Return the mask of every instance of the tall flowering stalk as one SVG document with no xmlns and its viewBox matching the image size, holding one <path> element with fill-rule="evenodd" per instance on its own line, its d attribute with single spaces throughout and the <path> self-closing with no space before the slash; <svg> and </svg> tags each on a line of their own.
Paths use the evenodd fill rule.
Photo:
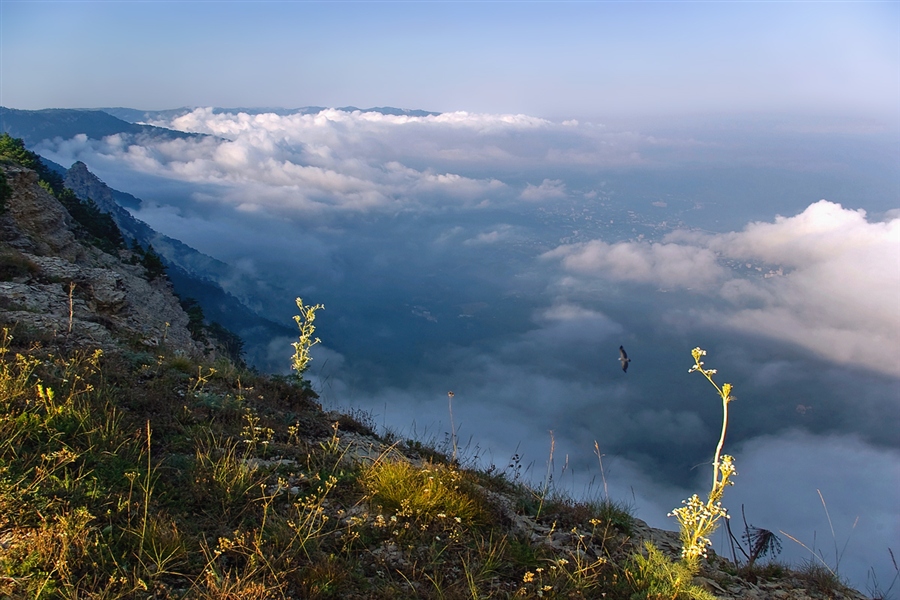
<svg viewBox="0 0 900 600">
<path fill-rule="evenodd" d="M 294 319 L 298 326 L 299 330 L 299 338 L 297 342 L 291 343 L 295 351 L 292 361 L 292 369 L 296 371 L 298 378 L 303 374 L 312 358 L 310 355 L 310 348 L 316 344 L 320 343 L 321 339 L 312 337 L 315 330 L 314 322 L 317 310 L 324 309 L 324 305 L 320 304 L 309 306 L 305 306 L 301 298 L 297 297 L 296 303 L 300 311 L 300 315 L 295 315 Z"/>
<path fill-rule="evenodd" d="M 695 494 L 690 498 L 682 502 L 682 507 L 674 509 L 668 516 L 675 516 L 679 522 L 682 544 L 682 558 L 694 572 L 699 566 L 699 557 L 707 557 L 707 549 L 711 544 L 710 537 L 717 528 L 719 519 L 729 517 L 725 508 L 720 504 L 725 488 L 733 483 L 730 479 L 737 474 L 733 462 L 733 457 L 721 454 L 726 434 L 728 421 L 728 404 L 734 399 L 731 395 L 732 385 L 728 382 L 719 387 L 713 379 L 716 369 L 705 369 L 701 359 L 707 352 L 698 347 L 691 351 L 695 362 L 688 372 L 700 372 L 714 387 L 722 400 L 723 412 L 722 427 L 713 462 L 713 478 L 711 490 L 705 503 Z"/>
</svg>

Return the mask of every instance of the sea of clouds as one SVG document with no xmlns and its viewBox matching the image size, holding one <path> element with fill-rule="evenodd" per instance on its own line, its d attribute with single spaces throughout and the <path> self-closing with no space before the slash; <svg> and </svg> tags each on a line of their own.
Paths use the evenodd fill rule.
<svg viewBox="0 0 900 600">
<path fill-rule="evenodd" d="M 737 388 L 726 451 L 735 456 L 739 475 L 724 500 L 737 515 L 742 504 L 752 525 L 786 532 L 821 551 L 832 566 L 836 563 L 829 517 L 839 549 L 849 539 L 839 569 L 862 589 L 872 568 L 882 582 L 893 574 L 888 551 L 900 541 L 900 211 L 891 181 L 896 175 L 879 132 L 771 127 L 762 132 L 737 125 L 717 129 L 620 127 L 510 115 L 455 113 L 416 117 L 330 109 L 314 114 L 251 114 L 200 108 L 150 124 L 203 135 L 172 140 L 126 135 L 48 140 L 36 150 L 64 166 L 81 159 L 108 184 L 145 200 L 136 217 L 258 278 L 258 290 L 234 290 L 268 315 L 289 320 L 294 296 L 325 304 L 312 377 L 326 404 L 367 409 L 380 426 L 444 443 L 449 431 L 448 390 L 454 390 L 453 419 L 470 458 L 505 470 L 516 454 L 534 479 L 543 478 L 553 437 L 556 486 L 575 497 L 602 493 L 594 442 L 601 450 L 608 494 L 636 506 L 638 515 L 655 526 L 675 527 L 664 515 L 683 498 L 708 486 L 710 461 L 720 425 L 720 409 L 711 386 L 688 371 L 692 346 L 708 348 L 710 364 Z M 291 339 L 272 340 L 264 350 L 277 365 Z M 784 538 L 785 555 L 796 561 L 813 560 L 801 546 Z M 634 360 L 625 375 L 616 361 L 622 343 Z M 731 555 L 720 535 L 717 550 Z"/>
</svg>

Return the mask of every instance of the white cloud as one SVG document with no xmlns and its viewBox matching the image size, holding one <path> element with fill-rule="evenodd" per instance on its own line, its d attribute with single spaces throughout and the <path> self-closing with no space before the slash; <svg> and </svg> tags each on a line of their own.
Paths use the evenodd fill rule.
<svg viewBox="0 0 900 600">
<path fill-rule="evenodd" d="M 303 211 L 351 211 L 394 210 L 400 207 L 425 208 L 443 204 L 480 205 L 511 194 L 500 176 L 470 177 L 457 170 L 487 163 L 498 167 L 498 174 L 521 159 L 538 160 L 547 155 L 547 140 L 542 137 L 545 130 L 574 129 L 525 115 L 472 114 L 460 112 L 420 117 L 330 109 L 314 114 L 245 114 L 216 113 L 210 108 L 198 108 L 184 115 L 151 124 L 206 136 L 190 138 L 158 139 L 142 135 L 117 134 L 98 141 L 79 136 L 70 140 L 47 141 L 38 150 L 63 164 L 83 159 L 89 166 L 118 163 L 138 172 L 193 183 L 221 185 L 221 199 L 244 210 Z M 523 196 L 561 197 L 564 193 L 563 182 L 548 180 Z M 524 135 L 526 142 L 509 137 L 514 133 Z"/>
<path fill-rule="evenodd" d="M 781 537 L 784 551 L 781 557 L 797 564 L 811 559 L 810 553 L 777 531 L 782 530 L 820 552 L 832 569 L 839 561 L 841 574 L 852 578 L 852 584 L 864 590 L 866 572 L 873 567 L 883 584 L 893 571 L 888 550 L 900 537 L 900 519 L 896 509 L 900 502 L 900 453 L 895 449 L 878 448 L 865 443 L 854 436 L 816 436 L 800 431 L 788 431 L 778 435 L 754 438 L 735 451 L 738 474 L 734 486 L 726 494 L 726 500 L 734 515 L 737 507 L 745 505 L 748 523 L 771 530 Z M 732 526 L 736 534 L 743 527 L 733 518 Z"/>
<path fill-rule="evenodd" d="M 567 272 L 590 277 L 604 277 L 667 287 L 698 288 L 708 292 L 712 285 L 729 305 L 705 314 L 708 324 L 726 326 L 757 335 L 764 335 L 801 346 L 833 361 L 895 375 L 900 374 L 900 218 L 879 222 L 867 221 L 865 211 L 847 209 L 831 202 L 819 201 L 794 217 L 777 217 L 773 223 L 751 223 L 743 231 L 712 235 L 683 231 L 669 235 L 663 243 L 631 242 L 612 244 L 597 240 L 582 244 L 562 246 L 544 255 L 548 259 L 558 259 Z M 722 266 L 726 262 L 752 266 L 749 276 Z"/>
<path fill-rule="evenodd" d="M 285 212 L 324 212 L 420 210 L 444 205 L 495 206 L 500 203 L 553 201 L 569 196 L 565 180 L 546 177 L 538 184 L 520 182 L 523 169 L 539 172 L 549 166 L 593 172 L 599 167 L 643 163 L 642 151 L 651 148 L 682 149 L 684 141 L 656 138 L 631 131 L 609 131 L 605 127 L 571 121 L 559 123 L 525 115 L 452 112 L 422 117 L 329 109 L 313 114 L 257 114 L 216 112 L 211 108 L 198 108 L 181 116 L 150 122 L 154 125 L 204 136 L 188 138 L 162 139 L 144 135 L 117 134 L 98 141 L 81 136 L 44 142 L 39 152 L 64 165 L 82 159 L 90 168 L 101 171 L 104 165 L 184 182 L 221 186 L 223 201 L 246 210 Z"/>
<path fill-rule="evenodd" d="M 540 185 L 527 184 L 526 188 L 520 195 L 521 199 L 531 202 L 537 202 L 541 201 L 566 198 L 566 185 L 560 180 L 556 180 L 544 179 Z"/>
<path fill-rule="evenodd" d="M 670 243 L 626 242 L 610 244 L 597 239 L 586 243 L 561 246 L 545 254 L 544 259 L 559 259 L 566 271 L 599 277 L 610 277 L 620 280 L 646 283 L 666 287 L 702 287 L 721 280 L 727 272 L 717 263 L 717 256 L 708 249 Z"/>
<path fill-rule="evenodd" d="M 509 240 L 515 236 L 515 228 L 510 225 L 502 224 L 488 231 L 481 232 L 474 237 L 465 240 L 463 244 L 469 246 L 482 246 L 495 244 Z"/>
<path fill-rule="evenodd" d="M 884 222 L 868 222 L 864 211 L 845 209 L 834 203 L 820 200 L 795 217 L 778 217 L 774 223 L 753 223 L 742 232 L 715 236 L 709 240 L 709 247 L 727 257 L 744 261 L 763 261 L 783 268 L 784 275 L 753 281 L 746 293 L 723 293 L 735 307 L 726 314 L 728 324 L 744 331 L 761 333 L 797 344 L 837 362 L 852 364 L 895 375 L 900 372 L 900 218 Z M 763 303 L 761 307 L 747 307 L 744 301 L 750 298 Z"/>
</svg>

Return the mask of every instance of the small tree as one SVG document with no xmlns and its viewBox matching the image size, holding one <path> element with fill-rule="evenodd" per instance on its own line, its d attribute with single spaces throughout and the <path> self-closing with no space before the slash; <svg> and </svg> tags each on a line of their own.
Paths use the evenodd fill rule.
<svg viewBox="0 0 900 600">
<path fill-rule="evenodd" d="M 140 262 L 145 269 L 148 281 L 153 281 L 159 277 L 165 275 L 166 271 L 166 267 L 161 256 L 156 252 L 151 244 L 148 244 L 147 248 L 143 249 L 135 243 L 140 250 L 136 252 L 142 256 Z"/>
</svg>

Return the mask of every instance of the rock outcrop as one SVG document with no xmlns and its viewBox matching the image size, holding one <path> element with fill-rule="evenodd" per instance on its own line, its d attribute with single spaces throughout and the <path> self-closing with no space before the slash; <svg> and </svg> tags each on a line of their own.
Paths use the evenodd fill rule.
<svg viewBox="0 0 900 600">
<path fill-rule="evenodd" d="M 78 226 L 60 202 L 38 182 L 38 175 L 32 170 L 16 166 L 0 165 L 12 192 L 6 203 L 6 211 L 0 215 L 0 316 L 5 325 L 29 329 L 43 339 L 47 338 L 75 347 L 117 348 L 130 341 L 152 347 L 164 343 L 170 348 L 193 354 L 201 353 L 201 347 L 193 341 L 187 328 L 189 318 L 182 309 L 167 280 L 162 277 L 149 281 L 143 266 L 131 263 L 132 253 L 122 249 L 117 256 L 110 255 L 87 243 L 78 232 Z"/>
<path fill-rule="evenodd" d="M 129 246 L 136 242 L 144 248 L 152 246 L 162 259 L 166 267 L 168 276 L 181 298 L 194 298 L 202 308 L 204 315 L 209 322 L 224 324 L 244 341 L 245 360 L 261 370 L 274 370 L 282 366 L 274 363 L 268 354 L 268 346 L 271 339 L 293 334 L 293 323 L 275 323 L 252 309 L 250 289 L 255 293 L 260 289 L 260 283 L 251 276 L 158 231 L 133 216 L 125 207 L 140 207 L 142 200 L 124 192 L 110 188 L 79 161 L 74 163 L 65 173 L 64 183 L 83 201 L 89 199 L 113 219 Z"/>
</svg>

